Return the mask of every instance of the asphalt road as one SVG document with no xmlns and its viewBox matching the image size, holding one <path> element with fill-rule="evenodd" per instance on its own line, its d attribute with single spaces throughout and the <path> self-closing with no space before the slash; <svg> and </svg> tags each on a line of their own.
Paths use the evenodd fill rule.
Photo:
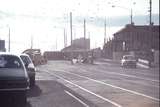
<svg viewBox="0 0 160 107">
<path fill-rule="evenodd" d="M 146 69 L 138 68 L 134 69 L 126 68 L 121 68 L 119 64 L 114 62 L 108 61 L 110 62 L 101 61 L 95 62 L 93 65 L 89 64 L 76 64 L 72 65 L 69 61 L 49 61 L 46 65 L 42 65 L 37 67 L 38 70 L 36 74 L 36 86 L 28 91 L 27 95 L 28 95 L 27 103 L 26 107 L 159 107 L 159 68 Z"/>
<path fill-rule="evenodd" d="M 70 92 L 75 94 L 76 97 L 71 96 L 75 101 L 79 102 L 77 105 L 69 106 L 72 107 L 79 107 L 78 104 L 81 103 L 80 107 L 91 107 L 95 106 L 102 107 L 159 107 L 159 70 L 158 68 L 146 69 L 138 68 L 134 69 L 126 68 L 121 68 L 117 63 L 103 62 L 97 62 L 96 61 L 94 65 L 86 64 L 77 64 L 71 65 L 71 63 L 66 61 L 49 61 L 47 65 L 43 65 L 38 67 L 39 70 L 46 75 L 50 75 L 45 79 L 55 78 L 56 81 L 64 86 L 69 88 L 72 91 Z M 80 102 L 76 99 L 81 99 L 79 100 L 83 102 L 83 104 Z M 69 107 L 64 105 L 63 105 L 63 107 Z M 65 101 L 64 99 L 62 102 Z M 48 107 L 50 106 L 45 106 Z"/>
</svg>

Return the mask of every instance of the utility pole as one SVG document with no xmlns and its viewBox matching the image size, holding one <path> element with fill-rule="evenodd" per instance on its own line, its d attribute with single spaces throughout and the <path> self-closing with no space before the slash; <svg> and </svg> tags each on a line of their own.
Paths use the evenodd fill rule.
<svg viewBox="0 0 160 107">
<path fill-rule="evenodd" d="M 71 46 L 72 44 L 72 12 L 70 12 L 70 26 L 71 38 Z"/>
<path fill-rule="evenodd" d="M 133 11 L 131 7 L 131 24 L 133 24 Z"/>
<path fill-rule="evenodd" d="M 104 28 L 104 46 L 106 42 L 106 19 L 105 17 Z"/>
<path fill-rule="evenodd" d="M 65 31 L 65 27 L 64 29 L 64 49 L 66 46 L 66 38 Z"/>
<path fill-rule="evenodd" d="M 8 52 L 10 52 L 10 26 L 9 28 L 9 36 L 8 40 L 9 38 L 8 43 L 9 41 L 8 46 Z"/>
<path fill-rule="evenodd" d="M 65 42 L 66 42 L 65 46 L 67 47 L 67 33 L 65 33 Z"/>
<path fill-rule="evenodd" d="M 149 9 L 150 7 L 149 11 L 150 15 L 149 14 L 150 24 L 151 26 L 152 22 L 152 0 L 149 1 L 150 6 Z"/>
<path fill-rule="evenodd" d="M 86 44 L 87 46 L 86 39 L 86 20 L 84 18 L 84 46 L 85 50 L 87 47 Z"/>
</svg>

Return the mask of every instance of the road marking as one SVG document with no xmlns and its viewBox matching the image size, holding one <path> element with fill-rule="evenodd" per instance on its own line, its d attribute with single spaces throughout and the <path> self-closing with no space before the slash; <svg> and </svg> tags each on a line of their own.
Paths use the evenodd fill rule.
<svg viewBox="0 0 160 107">
<path fill-rule="evenodd" d="M 65 90 L 64 89 L 65 93 L 66 93 L 75 99 L 86 107 L 90 107 L 88 105 L 78 98 L 69 92 Z"/>
<path fill-rule="evenodd" d="M 63 77 L 56 75 L 58 74 L 53 74 L 47 71 L 44 72 L 50 73 L 49 74 L 57 77 L 75 86 L 86 92 L 87 92 L 101 99 L 114 105 L 117 107 L 123 107 L 117 103 L 112 101 L 108 99 L 103 97 L 104 96 L 101 96 L 98 94 L 92 92 L 74 83 L 66 79 L 62 78 Z"/>
<path fill-rule="evenodd" d="M 102 62 L 94 62 L 94 64 L 101 65 L 106 65 L 111 66 L 111 64 L 110 63 Z"/>
<path fill-rule="evenodd" d="M 85 78 L 89 80 L 94 81 L 101 84 L 109 86 L 115 88 L 125 91 L 130 92 L 130 93 L 142 96 L 156 101 L 160 101 L 160 99 L 149 96 L 138 92 L 127 89 L 113 85 L 100 81 L 94 79 L 84 76 L 73 73 L 64 71 L 60 71 L 63 72 L 75 75 L 80 77 Z"/>
</svg>

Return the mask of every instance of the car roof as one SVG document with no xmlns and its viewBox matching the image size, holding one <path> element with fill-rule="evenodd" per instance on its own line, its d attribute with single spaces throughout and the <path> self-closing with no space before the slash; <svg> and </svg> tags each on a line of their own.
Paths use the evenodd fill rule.
<svg viewBox="0 0 160 107">
<path fill-rule="evenodd" d="M 24 53 L 23 53 L 19 55 L 22 56 L 28 56 L 29 58 L 29 55 Z"/>
<path fill-rule="evenodd" d="M 0 55 L 6 55 L 17 56 L 18 58 L 18 54 L 13 53 L 9 52 L 0 52 Z"/>
</svg>

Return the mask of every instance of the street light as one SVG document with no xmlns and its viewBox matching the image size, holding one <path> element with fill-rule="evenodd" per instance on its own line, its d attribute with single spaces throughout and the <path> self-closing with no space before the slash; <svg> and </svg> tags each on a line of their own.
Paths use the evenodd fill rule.
<svg viewBox="0 0 160 107">
<path fill-rule="evenodd" d="M 121 7 L 123 6 L 112 5 L 113 8 L 117 7 L 128 10 L 129 12 L 130 10 L 130 23 L 133 24 L 133 11 L 131 6 L 131 8 Z M 135 5 L 135 1 L 133 4 Z"/>
</svg>

